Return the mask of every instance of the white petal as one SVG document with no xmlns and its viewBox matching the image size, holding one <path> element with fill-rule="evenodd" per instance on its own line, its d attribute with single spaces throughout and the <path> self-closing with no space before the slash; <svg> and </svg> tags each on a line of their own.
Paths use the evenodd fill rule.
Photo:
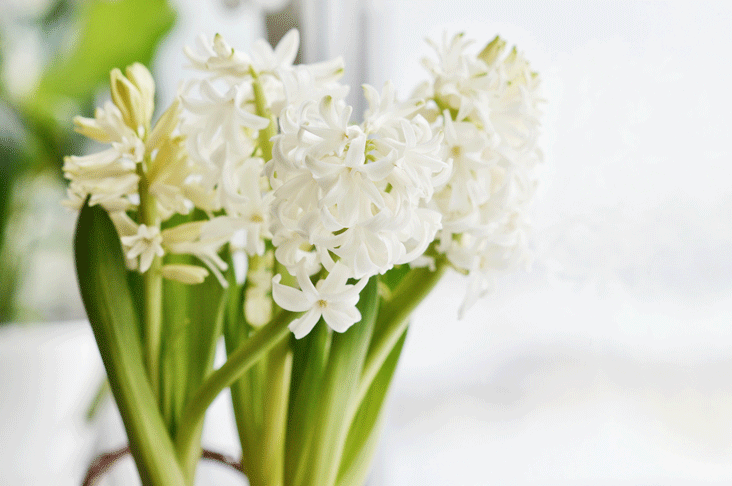
<svg viewBox="0 0 732 486">
<path fill-rule="evenodd" d="M 139 271 L 142 273 L 146 272 L 150 267 L 154 258 L 154 254 L 149 248 L 140 255 L 140 264 Z"/>
<path fill-rule="evenodd" d="M 294 312 L 303 312 L 313 307 L 313 302 L 308 300 L 302 291 L 279 283 L 281 279 L 281 275 L 278 274 L 273 277 L 272 282 L 272 296 L 274 301 L 282 308 Z"/>
<path fill-rule="evenodd" d="M 313 299 L 312 302 L 319 297 L 319 293 L 315 286 L 312 283 L 309 277 L 304 264 L 300 264 L 296 272 L 296 277 L 299 285 L 302 290 L 303 294 L 309 296 Z"/>
<path fill-rule="evenodd" d="M 326 278 L 320 285 L 320 292 L 324 294 L 335 294 L 344 291 L 346 283 L 350 275 L 350 271 L 347 266 L 339 262 L 337 262 L 330 271 L 329 275 Z"/>
<path fill-rule="evenodd" d="M 321 313 L 317 309 L 312 309 L 301 317 L 290 323 L 289 328 L 294 334 L 295 338 L 298 339 L 302 338 L 310 332 L 321 317 Z"/>
<path fill-rule="evenodd" d="M 298 52 L 299 40 L 299 33 L 297 29 L 291 29 L 280 41 L 277 45 L 274 51 L 274 55 L 279 66 L 290 66 L 294 61 Z"/>
<path fill-rule="evenodd" d="M 358 309 L 354 306 L 350 306 L 337 303 L 329 303 L 328 306 L 323 309 L 323 317 L 328 326 L 337 332 L 344 332 L 361 319 L 361 315 Z"/>
</svg>

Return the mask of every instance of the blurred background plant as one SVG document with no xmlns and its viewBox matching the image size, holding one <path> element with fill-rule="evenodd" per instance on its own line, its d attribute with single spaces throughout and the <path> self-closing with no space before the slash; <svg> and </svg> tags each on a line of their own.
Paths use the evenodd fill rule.
<svg viewBox="0 0 732 486">
<path fill-rule="evenodd" d="M 3 128 L 0 132 L 0 322 L 57 320 L 84 317 L 76 288 L 73 264 L 69 259 L 74 215 L 58 205 L 65 188 L 61 168 L 64 154 L 83 153 L 86 141 L 73 132 L 72 119 L 76 114 L 90 114 L 99 97 L 108 96 L 100 87 L 108 83 L 109 70 L 136 62 L 149 65 L 162 40 L 174 25 L 176 14 L 166 0 L 56 0 L 4 0 L 0 5 L 0 124 Z"/>
</svg>

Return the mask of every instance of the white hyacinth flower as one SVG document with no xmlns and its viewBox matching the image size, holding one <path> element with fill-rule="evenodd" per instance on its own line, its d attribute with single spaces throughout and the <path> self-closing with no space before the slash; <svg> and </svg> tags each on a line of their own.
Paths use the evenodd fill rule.
<svg viewBox="0 0 732 486">
<path fill-rule="evenodd" d="M 227 283 L 221 272 L 228 270 L 228 265 L 218 254 L 222 246 L 232 239 L 235 229 L 229 223 L 229 217 L 218 217 L 208 221 L 199 221 L 182 224 L 165 230 L 161 233 L 163 245 L 168 253 L 179 254 L 189 254 L 195 256 L 202 261 L 215 276 L 223 287 L 228 287 Z"/>
<path fill-rule="evenodd" d="M 94 118 L 75 117 L 74 122 L 79 133 L 101 142 L 112 144 L 109 148 L 100 152 L 84 156 L 69 156 L 64 158 L 63 170 L 65 177 L 71 181 L 69 187 L 70 197 L 66 205 L 79 209 L 86 196 L 91 194 L 90 205 L 101 204 L 109 211 L 116 211 L 129 208 L 132 204 L 131 197 L 137 193 L 139 177 L 136 172 L 137 164 L 142 161 L 145 153 L 145 145 L 135 132 L 126 124 L 120 111 L 113 103 L 107 102 L 103 108 L 97 108 Z"/>
<path fill-rule="evenodd" d="M 244 230 L 244 241 L 241 246 L 249 256 L 265 254 L 265 239 L 270 239 L 269 224 L 270 205 L 273 195 L 271 191 L 263 191 L 261 181 L 264 162 L 261 158 L 249 158 L 231 168 L 228 164 L 224 167 L 223 188 L 221 192 L 222 204 L 234 221 L 233 225 Z"/>
<path fill-rule="evenodd" d="M 195 98 L 191 93 L 191 87 L 181 97 L 184 106 L 190 114 L 194 115 L 193 121 L 205 143 L 210 146 L 217 146 L 221 143 L 229 144 L 238 151 L 244 149 L 245 145 L 243 128 L 259 130 L 269 126 L 269 120 L 254 114 L 250 105 L 250 101 L 253 96 L 250 89 L 245 85 L 235 85 L 228 88 L 226 92 L 222 93 L 207 79 L 197 83 L 199 99 Z"/>
<path fill-rule="evenodd" d="M 281 275 L 275 275 L 272 280 L 272 295 L 274 300 L 281 308 L 294 312 L 306 313 L 288 326 L 298 340 L 310 332 L 321 317 L 330 328 L 337 332 L 344 332 L 361 319 L 361 314 L 356 307 L 360 292 L 366 285 L 368 279 L 363 279 L 353 286 L 346 283 L 349 277 L 349 269 L 340 263 L 336 263 L 326 278 L 313 284 L 302 266 L 298 267 L 296 275 L 300 290 L 280 284 Z"/>
<path fill-rule="evenodd" d="M 337 83 L 343 72 L 342 58 L 315 64 L 294 66 L 300 35 L 293 29 L 274 49 L 261 39 L 248 54 L 234 49 L 219 35 L 200 39 L 198 48 L 185 50 L 193 68 L 204 73 L 182 85 L 178 98 L 151 129 L 155 84 L 147 69 L 137 64 L 111 73 L 113 101 L 96 111 L 94 118 L 75 118 L 76 131 L 110 146 L 97 154 L 66 158 L 63 170 L 70 181 L 68 206 L 80 208 L 88 196 L 109 211 L 121 237 L 128 268 L 147 272 L 158 255 L 185 254 L 196 256 L 205 266 L 170 264 L 160 266 L 163 277 L 190 284 L 201 283 L 211 271 L 225 288 L 228 265 L 219 254 L 228 243 L 237 283 L 248 281 L 245 309 L 261 325 L 270 318 L 272 299 L 284 309 L 304 313 L 289 326 L 298 339 L 309 333 L 321 317 L 332 330 L 343 332 L 361 318 L 356 303 L 368 279 L 400 265 L 436 267 L 445 261 L 470 278 L 460 315 L 492 288 L 497 274 L 528 262 L 528 209 L 535 195 L 539 124 L 538 77 L 515 48 L 504 54 L 505 43 L 498 37 L 477 53 L 470 52 L 471 41 L 459 34 L 434 45 L 438 59 L 423 61 L 432 76 L 406 101 L 399 100 L 390 81 L 380 90 L 363 85 L 368 108 L 361 123 L 350 121 L 354 109 L 344 101 L 349 87 Z M 159 230 L 174 214 L 190 214 L 193 221 Z M 299 288 L 281 285 L 282 275 L 271 275 L 283 267 L 296 278 Z"/>
<path fill-rule="evenodd" d="M 229 45 L 220 34 L 216 34 L 210 42 L 203 34 L 198 39 L 198 51 L 187 47 L 183 50 L 194 68 L 211 73 L 217 76 L 227 76 L 244 77 L 250 75 L 252 70 L 257 73 L 273 73 L 278 69 L 291 67 L 297 54 L 299 43 L 299 32 L 293 28 L 283 37 L 274 49 L 263 39 L 258 39 L 254 44 L 251 55 L 239 51 Z"/>
<path fill-rule="evenodd" d="M 333 267 L 333 254 L 349 269 L 351 277 L 359 279 L 386 272 L 395 265 L 417 258 L 433 239 L 440 226 L 439 214 L 428 208 L 421 208 L 422 202 L 433 193 L 436 176 L 449 171 L 449 164 L 438 159 L 441 135 L 433 133 L 428 123 L 421 116 L 410 120 L 403 116 L 416 110 L 417 104 L 396 104 L 391 85 L 387 84 L 380 96 L 372 87 L 364 88 L 372 103 L 368 121 L 363 125 L 348 124 L 352 108 L 334 95 L 327 95 L 318 100 L 304 101 L 297 111 L 288 107 L 280 120 L 281 133 L 274 138 L 273 159 L 264 167 L 274 190 L 272 235 L 275 246 L 284 245 L 288 250 L 277 250 L 278 257 L 287 255 L 285 265 L 295 274 L 300 244 L 287 245 L 286 240 L 296 233 L 303 242 L 312 246 L 322 265 L 329 270 Z"/>
<path fill-rule="evenodd" d="M 154 258 L 156 255 L 161 257 L 165 254 L 162 244 L 163 240 L 159 228 L 153 226 L 149 227 L 142 223 L 138 228 L 137 234 L 130 236 L 125 236 L 121 237 L 121 241 L 126 251 L 125 256 L 128 260 L 133 260 L 139 257 L 139 264 L 136 266 L 140 273 L 146 272 L 150 267 Z"/>
<path fill-rule="evenodd" d="M 449 39 L 445 36 L 441 45 L 432 44 L 438 55 L 437 62 L 430 60 L 424 62 L 433 77 L 429 86 L 421 91 L 431 95 L 439 111 L 433 112 L 436 129 L 443 129 L 444 135 L 442 155 L 453 161 L 453 170 L 448 180 L 437 191 L 428 206 L 442 213 L 443 226 L 437 236 L 439 242 L 437 249 L 445 254 L 452 265 L 470 275 L 470 282 L 460 312 L 461 316 L 480 297 L 494 288 L 497 273 L 516 268 L 530 259 L 526 235 L 529 227 L 527 213 L 534 196 L 536 184 L 535 166 L 542 158 L 537 146 L 538 130 L 538 76 L 530 71 L 528 63 L 515 48 L 504 56 L 505 42 L 497 37 L 476 55 L 467 51 L 471 42 L 459 34 Z"/>
</svg>

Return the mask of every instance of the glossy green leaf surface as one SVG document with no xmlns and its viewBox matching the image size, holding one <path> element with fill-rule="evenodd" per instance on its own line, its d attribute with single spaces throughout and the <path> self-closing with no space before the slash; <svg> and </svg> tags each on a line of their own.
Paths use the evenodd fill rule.
<svg viewBox="0 0 732 486">
<path fill-rule="evenodd" d="M 80 213 L 75 236 L 75 254 L 78 280 L 83 300 L 109 380 L 112 392 L 119 407 L 128 436 L 131 450 L 144 484 L 155 485 L 184 485 L 185 481 L 181 470 L 177 464 L 173 446 L 145 372 L 138 318 L 127 281 L 127 274 L 118 235 L 110 218 L 102 207 L 85 204 Z"/>
<path fill-rule="evenodd" d="M 313 438 L 315 422 L 320 405 L 320 392 L 328 358 L 332 333 L 322 319 L 309 334 L 301 339 L 290 338 L 293 351 L 293 365 L 286 439 L 285 485 L 301 484 L 310 465 L 310 453 L 314 448 Z"/>
<path fill-rule="evenodd" d="M 358 305 L 362 320 L 343 333 L 334 333 L 321 393 L 319 397 L 320 402 L 313 440 L 316 447 L 311 457 L 311 467 L 308 473 L 308 485 L 330 486 L 335 484 L 344 445 L 350 424 L 344 419 L 356 398 L 361 374 L 379 309 L 378 276 L 371 278 L 361 293 Z"/>
<path fill-rule="evenodd" d="M 365 483 L 379 439 L 384 414 L 383 408 L 393 376 L 397 366 L 406 337 L 408 331 L 405 331 L 387 358 L 374 380 L 360 405 L 351 425 L 345 444 L 339 474 L 337 486 L 360 486 Z"/>
</svg>

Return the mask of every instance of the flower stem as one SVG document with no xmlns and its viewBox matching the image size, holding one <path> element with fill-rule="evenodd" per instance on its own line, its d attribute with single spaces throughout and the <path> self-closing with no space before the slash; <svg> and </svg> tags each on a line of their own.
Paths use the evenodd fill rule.
<svg viewBox="0 0 732 486">
<path fill-rule="evenodd" d="M 359 384 L 357 397 L 353 401 L 355 408 L 349 411 L 348 419 L 352 418 L 387 357 L 409 324 L 409 317 L 414 310 L 431 291 L 441 278 L 448 265 L 444 258 L 437 258 L 435 271 L 431 271 L 427 268 L 417 268 L 410 270 L 394 291 L 390 300 L 382 305 L 377 320 L 376 329 L 381 329 L 376 335 L 366 358 Z"/>
<path fill-rule="evenodd" d="M 288 340 L 284 339 L 270 351 L 266 359 L 266 388 L 263 392 L 262 397 L 264 401 L 263 408 L 264 415 L 263 417 L 262 446 L 261 456 L 263 461 L 258 472 L 258 483 L 250 477 L 250 483 L 254 486 L 258 484 L 269 486 L 280 486 L 284 484 L 285 454 L 284 456 L 286 426 L 289 398 L 289 392 L 292 368 L 292 354 Z"/>
<path fill-rule="evenodd" d="M 162 262 L 160 257 L 156 255 L 150 267 L 143 275 L 143 307 L 144 311 L 143 332 L 144 352 L 146 368 L 154 395 L 159 399 L 160 395 L 160 362 L 162 327 L 162 279 L 161 268 Z M 140 199 L 138 218 L 139 224 L 144 224 L 149 227 L 159 227 L 160 222 L 157 212 L 157 202 L 149 190 L 149 183 L 142 164 L 138 164 L 137 171 L 140 178 L 138 190 Z M 149 157 L 145 161 L 149 167 Z"/>
<path fill-rule="evenodd" d="M 175 442 L 178 458 L 184 470 L 191 470 L 191 463 L 194 468 L 197 461 L 196 433 L 202 426 L 206 410 L 222 390 L 230 386 L 244 373 L 270 350 L 289 335 L 288 325 L 298 314 L 282 310 L 274 319 L 241 345 L 236 351 L 230 354 L 228 359 L 221 367 L 210 374 L 193 397 L 184 411 Z"/>
<path fill-rule="evenodd" d="M 314 448 L 310 457 L 310 466 L 305 483 L 309 486 L 335 486 L 352 417 L 347 416 L 350 409 L 359 407 L 354 402 L 359 385 L 359 372 L 362 368 L 370 343 L 379 309 L 378 276 L 373 276 L 361 293 L 358 303 L 358 308 L 361 314 L 361 321 L 342 333 L 333 335 L 326 369 L 322 384 L 317 391 L 310 391 L 318 394 L 319 408 L 314 424 L 313 442 Z"/>
<path fill-rule="evenodd" d="M 253 89 L 254 93 L 256 114 L 270 120 L 269 126 L 259 131 L 258 139 L 263 159 L 266 162 L 272 159 L 272 145 L 271 138 L 277 134 L 277 123 L 275 118 L 269 108 L 261 81 L 257 73 L 252 69 L 249 71 L 253 78 Z"/>
</svg>

